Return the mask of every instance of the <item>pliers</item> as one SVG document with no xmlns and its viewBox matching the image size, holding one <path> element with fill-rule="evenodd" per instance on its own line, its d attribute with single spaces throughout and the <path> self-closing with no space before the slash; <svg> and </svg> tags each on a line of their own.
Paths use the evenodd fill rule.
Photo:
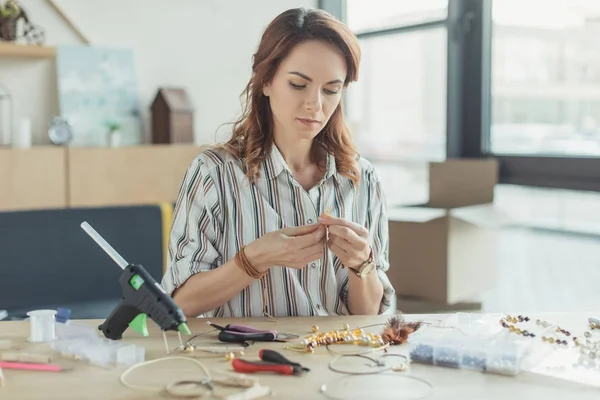
<svg viewBox="0 0 600 400">
<path fill-rule="evenodd" d="M 259 350 L 259 357 L 261 361 L 249 361 L 237 358 L 232 359 L 232 366 L 235 372 L 243 373 L 270 372 L 286 375 L 303 375 L 311 370 L 301 365 L 301 364 L 292 362 L 276 351 L 265 349 Z"/>
<path fill-rule="evenodd" d="M 251 341 L 285 341 L 290 339 L 294 339 L 299 337 L 298 335 L 279 333 L 274 330 L 263 330 L 239 324 L 229 324 L 224 327 L 214 324 L 209 321 L 206 323 L 219 330 L 218 339 L 223 342 L 228 342 L 241 343 Z"/>
</svg>

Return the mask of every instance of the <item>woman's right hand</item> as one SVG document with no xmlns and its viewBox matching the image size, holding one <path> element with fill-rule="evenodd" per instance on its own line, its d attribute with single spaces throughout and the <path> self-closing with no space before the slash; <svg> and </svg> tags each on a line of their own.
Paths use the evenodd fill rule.
<svg viewBox="0 0 600 400">
<path fill-rule="evenodd" d="M 264 272 L 273 266 L 283 266 L 297 269 L 301 269 L 311 262 L 320 259 L 323 255 L 325 250 L 326 230 L 324 225 L 318 223 L 296 227 L 289 227 L 281 230 L 270 232 L 258 239 L 250 243 L 245 249 L 245 255 L 252 266 L 260 272 Z"/>
</svg>

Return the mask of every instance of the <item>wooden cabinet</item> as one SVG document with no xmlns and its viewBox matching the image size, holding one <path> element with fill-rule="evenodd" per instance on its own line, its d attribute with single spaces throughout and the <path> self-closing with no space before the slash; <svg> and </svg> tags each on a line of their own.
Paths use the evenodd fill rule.
<svg viewBox="0 0 600 400">
<path fill-rule="evenodd" d="M 0 149 L 0 210 L 19 210 L 34 209 L 63 208 L 67 206 L 66 165 L 67 161 L 65 149 L 52 147 L 35 147 L 30 149 Z"/>
<path fill-rule="evenodd" d="M 77 148 L 69 149 L 69 166 L 68 170 L 69 190 L 69 205 L 73 207 L 82 206 L 94 206 L 144 204 L 155 203 L 164 201 L 175 202 L 185 172 L 193 160 L 201 152 L 200 147 L 180 145 L 155 145 L 143 147 L 104 148 Z"/>
<path fill-rule="evenodd" d="M 115 148 L 83 148 L 35 147 L 28 149 L 0 149 L 0 211 L 31 209 L 149 204 L 161 202 L 175 202 L 182 180 L 187 169 L 196 156 L 202 151 L 203 147 L 192 145 L 149 145 L 142 146 Z"/>
</svg>

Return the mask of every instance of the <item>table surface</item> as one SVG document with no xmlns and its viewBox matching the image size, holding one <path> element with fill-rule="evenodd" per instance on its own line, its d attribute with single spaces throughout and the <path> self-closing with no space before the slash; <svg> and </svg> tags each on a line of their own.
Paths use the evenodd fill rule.
<svg viewBox="0 0 600 400">
<path fill-rule="evenodd" d="M 75 399 L 120 399 L 129 400 L 170 398 L 164 393 L 141 392 L 123 386 L 118 379 L 127 366 L 106 369 L 79 361 L 67 360 L 51 350 L 48 344 L 28 343 L 29 328 L 28 321 L 0 321 L 0 339 L 8 339 L 21 346 L 21 351 L 32 353 L 46 353 L 52 356 L 52 361 L 73 369 L 60 373 L 10 370 L 4 369 L 6 386 L 0 389 L 0 398 L 15 400 L 28 399 L 62 400 Z M 411 363 L 407 371 L 387 374 L 409 375 L 427 380 L 433 387 L 428 399 L 494 399 L 521 398 L 530 400 L 568 397 L 570 399 L 599 399 L 600 389 L 542 375 L 525 372 L 513 377 Z M 335 378 L 343 375 L 329 370 L 328 365 L 332 357 L 324 348 L 319 348 L 312 354 L 298 353 L 283 349 L 284 343 L 268 343 L 256 343 L 245 350 L 244 359 L 257 359 L 258 350 L 265 348 L 277 350 L 293 361 L 300 363 L 312 371 L 303 376 L 285 376 L 265 373 L 254 375 L 262 385 L 269 386 L 274 392 L 270 399 L 315 399 L 326 398 L 320 391 L 321 386 Z M 260 318 L 211 319 L 210 321 L 223 326 L 229 323 L 239 323 L 304 336 L 310 334 L 311 325 L 318 325 L 321 331 L 342 329 L 345 323 L 353 327 L 384 323 L 390 318 L 383 316 L 337 316 L 333 317 L 305 317 L 281 318 L 276 322 Z M 138 371 L 134 371 L 129 379 L 137 385 L 165 385 L 176 380 L 188 378 L 202 379 L 202 375 L 192 363 L 180 363 L 174 360 L 143 367 Z M 128 329 L 122 341 L 143 346 L 146 350 L 146 360 L 166 357 L 162 334 L 154 323 L 149 322 L 150 337 L 143 337 Z M 560 324 L 584 331 L 589 313 L 530 315 Z M 219 371 L 231 371 L 230 363 L 221 355 L 195 353 L 191 354 L 207 366 L 213 375 L 217 377 Z M 204 319 L 193 319 L 188 323 L 193 334 L 212 331 Z M 435 322 L 448 316 L 442 315 L 405 315 L 407 321 L 419 320 Z M 199 338 L 196 342 L 199 346 L 219 345 L 215 332 Z M 380 386 L 383 378 L 377 374 L 351 377 Z M 166 335 L 172 348 L 176 348 L 179 343 L 176 333 L 170 332 Z M 407 354 L 407 345 L 392 346 L 391 353 Z M 381 333 L 382 326 L 364 329 L 373 333 Z M 85 320 L 79 321 L 96 327 L 100 321 Z M 410 382 L 399 378 L 397 382 Z"/>
</svg>

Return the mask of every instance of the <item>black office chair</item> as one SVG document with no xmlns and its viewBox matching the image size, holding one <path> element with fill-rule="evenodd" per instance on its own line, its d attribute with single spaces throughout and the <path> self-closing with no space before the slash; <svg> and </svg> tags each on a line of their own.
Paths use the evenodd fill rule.
<svg viewBox="0 0 600 400">
<path fill-rule="evenodd" d="M 171 224 L 163 219 L 163 210 L 160 205 L 111 207 L 8 212 L 0 212 L 0 308 L 8 311 L 8 319 L 26 318 L 26 312 L 35 309 L 54 309 L 61 307 L 72 309 L 71 318 L 106 318 L 122 297 L 118 280 L 122 270 L 80 226 L 83 221 L 87 222 L 130 263 L 142 265 L 159 283 L 163 273 L 164 237 L 163 222 Z"/>
</svg>

